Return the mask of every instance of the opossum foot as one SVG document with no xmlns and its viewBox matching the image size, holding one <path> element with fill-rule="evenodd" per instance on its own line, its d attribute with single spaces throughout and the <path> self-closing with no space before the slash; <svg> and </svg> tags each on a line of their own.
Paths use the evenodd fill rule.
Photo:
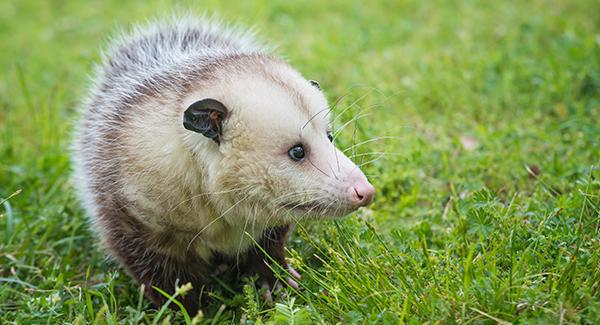
<svg viewBox="0 0 600 325">
<path fill-rule="evenodd" d="M 285 295 L 284 286 L 282 282 L 277 280 L 273 285 L 267 281 L 261 281 L 261 289 L 262 293 L 261 295 L 263 299 L 269 303 L 273 303 L 273 293 L 281 294 Z M 290 277 L 286 278 L 286 283 L 291 287 L 299 291 L 299 286 L 297 282 Z"/>
<path fill-rule="evenodd" d="M 263 299 L 264 300 L 268 302 L 269 304 L 273 302 L 273 299 L 271 290 L 271 286 L 267 281 L 263 281 L 261 284 L 262 293 L 261 295 Z"/>
</svg>

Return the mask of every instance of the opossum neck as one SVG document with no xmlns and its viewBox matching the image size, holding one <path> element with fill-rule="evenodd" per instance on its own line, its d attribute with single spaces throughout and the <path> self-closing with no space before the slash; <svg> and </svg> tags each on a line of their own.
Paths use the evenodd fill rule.
<svg viewBox="0 0 600 325">
<path fill-rule="evenodd" d="M 211 252 L 215 252 L 229 256 L 235 256 L 246 251 L 260 240 L 261 236 L 268 227 L 260 224 L 253 224 L 249 219 L 248 222 L 243 222 L 232 224 L 221 221 L 217 221 L 200 234 L 194 242 L 194 250 L 201 256 L 208 256 Z"/>
</svg>

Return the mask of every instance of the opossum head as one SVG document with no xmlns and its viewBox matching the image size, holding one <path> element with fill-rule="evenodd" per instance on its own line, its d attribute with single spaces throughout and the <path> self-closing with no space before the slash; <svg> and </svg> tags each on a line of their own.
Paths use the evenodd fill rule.
<svg viewBox="0 0 600 325">
<path fill-rule="evenodd" d="M 361 170 L 341 151 L 335 147 L 331 126 L 329 106 L 317 82 L 307 80 L 285 63 L 277 61 L 269 61 L 258 66 L 239 70 L 235 73 L 224 73 L 225 77 L 216 80 L 201 93 L 186 99 L 186 108 L 183 114 L 183 123 L 188 132 L 196 133 L 195 140 L 203 143 L 204 151 L 195 155 L 207 165 L 204 184 L 206 191 L 223 194 L 211 196 L 221 211 L 235 207 L 251 212 L 253 218 L 262 218 L 269 223 L 287 222 L 308 217 L 342 216 L 371 203 L 375 191 Z"/>
</svg>

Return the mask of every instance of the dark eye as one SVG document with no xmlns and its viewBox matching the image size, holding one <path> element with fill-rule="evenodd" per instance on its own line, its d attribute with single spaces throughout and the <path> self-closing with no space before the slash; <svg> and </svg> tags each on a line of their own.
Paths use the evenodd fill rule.
<svg viewBox="0 0 600 325">
<path fill-rule="evenodd" d="M 309 82 L 310 84 L 318 89 L 322 89 L 320 87 L 320 85 L 317 81 L 313 80 L 309 80 Z"/>
<path fill-rule="evenodd" d="M 330 142 L 333 142 L 333 136 L 331 131 L 328 131 L 327 134 L 327 136 Z"/>
<path fill-rule="evenodd" d="M 294 146 L 288 151 L 288 155 L 290 156 L 290 158 L 296 161 L 301 161 L 305 156 L 305 152 L 304 148 L 302 144 L 298 144 Z"/>
</svg>

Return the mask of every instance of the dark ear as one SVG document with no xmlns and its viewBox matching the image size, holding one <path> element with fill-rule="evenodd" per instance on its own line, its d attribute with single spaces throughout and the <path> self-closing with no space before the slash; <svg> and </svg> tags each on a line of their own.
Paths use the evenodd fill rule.
<svg viewBox="0 0 600 325">
<path fill-rule="evenodd" d="M 308 80 L 310 84 L 318 89 L 321 89 L 320 84 L 315 80 Z"/>
<path fill-rule="evenodd" d="M 228 112 L 226 107 L 220 102 L 214 99 L 207 98 L 196 102 L 189 106 L 184 113 L 183 120 L 183 125 L 185 129 L 200 133 L 209 138 L 213 139 L 218 145 L 220 142 L 220 138 L 222 134 L 222 122 L 226 117 Z"/>
</svg>

